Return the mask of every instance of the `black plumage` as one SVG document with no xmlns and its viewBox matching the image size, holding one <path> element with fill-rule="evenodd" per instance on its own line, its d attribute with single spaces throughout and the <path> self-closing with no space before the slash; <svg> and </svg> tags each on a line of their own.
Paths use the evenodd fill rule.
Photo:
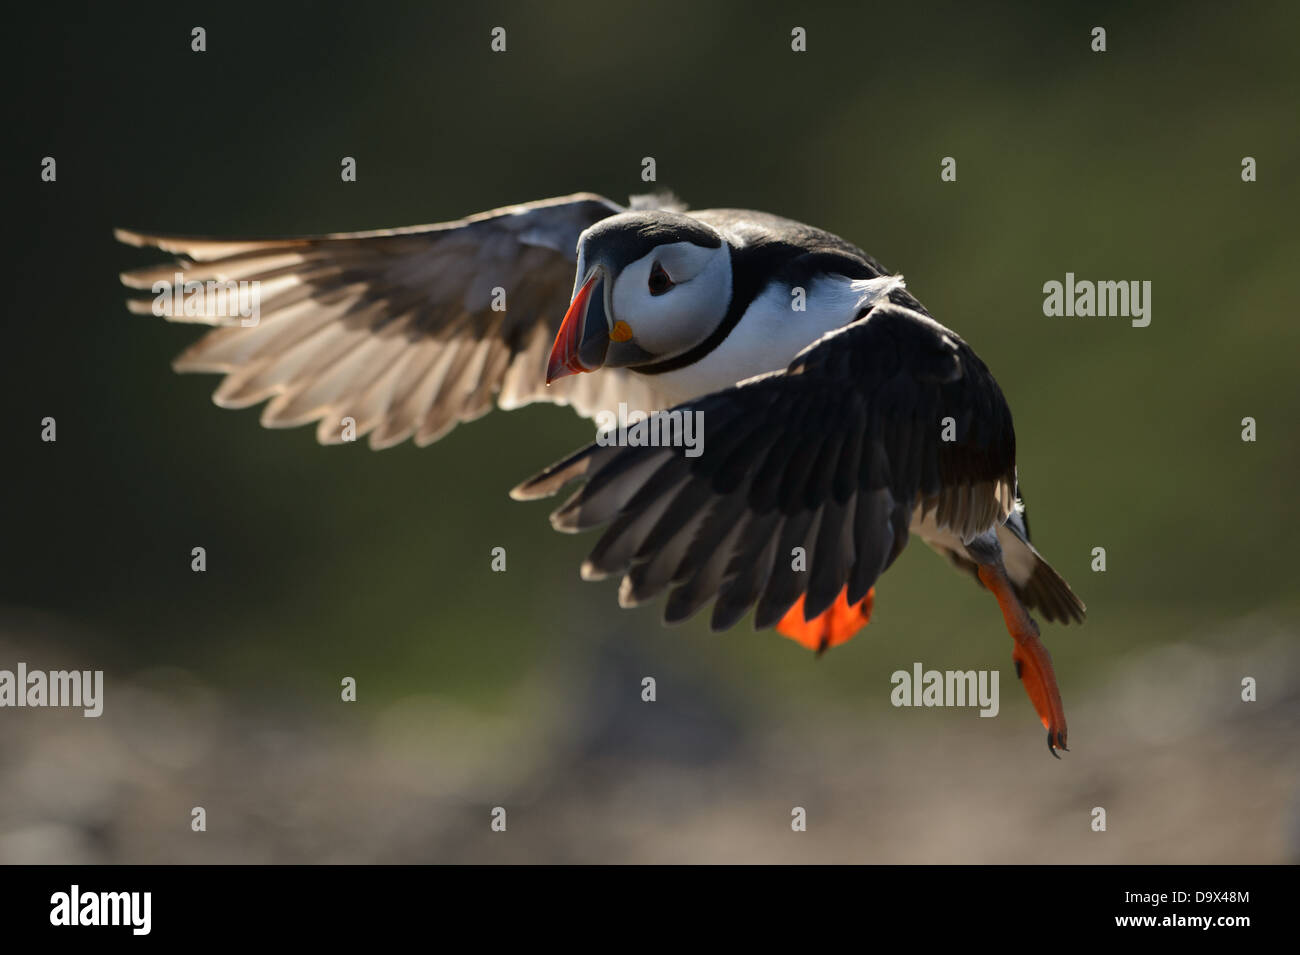
<svg viewBox="0 0 1300 955">
<path fill-rule="evenodd" d="M 859 601 L 906 543 L 910 521 L 918 504 L 959 537 L 970 538 L 1003 521 L 1012 512 L 1015 484 L 1015 440 L 1010 410 L 986 366 L 959 337 L 923 313 L 888 302 L 801 352 L 785 371 L 764 375 L 672 409 L 685 413 L 702 412 L 706 453 L 693 459 L 670 447 L 588 447 L 515 489 L 517 498 L 549 495 L 573 477 L 589 479 L 553 516 L 556 528 L 575 532 L 608 525 L 583 569 L 586 576 L 625 575 L 622 602 L 637 603 L 672 588 L 664 611 L 667 621 L 681 620 L 715 599 L 713 627 L 723 630 L 756 605 L 756 627 L 773 626 L 802 594 L 809 620 L 827 609 L 847 584 L 849 602 Z M 806 548 L 807 571 L 792 569 L 791 551 Z M 945 420 L 950 418 L 954 440 L 943 441 Z"/>
</svg>

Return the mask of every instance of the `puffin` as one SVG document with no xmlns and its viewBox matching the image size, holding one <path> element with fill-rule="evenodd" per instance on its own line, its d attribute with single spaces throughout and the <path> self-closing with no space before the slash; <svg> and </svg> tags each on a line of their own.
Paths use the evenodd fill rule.
<svg viewBox="0 0 1300 955">
<path fill-rule="evenodd" d="M 214 327 L 179 355 L 174 370 L 224 375 L 212 398 L 220 407 L 243 408 L 266 402 L 260 422 L 271 429 L 313 423 L 323 445 L 365 438 L 377 450 L 409 440 L 425 446 L 495 407 L 508 410 L 538 401 L 569 406 L 601 424 L 595 440 L 512 489 L 515 500 L 543 499 L 580 482 L 550 521 L 561 532 L 602 531 L 580 572 L 585 580 L 619 577 L 618 604 L 630 608 L 664 595 L 664 623 L 682 622 L 711 603 L 711 629 L 726 631 L 751 612 L 755 630 L 771 629 L 820 654 L 857 634 L 871 619 L 877 581 L 915 535 L 993 594 L 1013 643 L 1012 661 L 1056 757 L 1067 748 L 1067 724 L 1052 661 L 1031 611 L 1054 623 L 1083 622 L 1086 606 L 1032 544 L 1015 461 L 1015 436 L 1008 402 L 985 364 L 958 334 L 936 321 L 897 275 L 847 240 L 820 229 L 764 212 L 732 209 L 690 210 L 670 195 L 633 196 L 626 207 L 594 193 L 581 193 L 494 209 L 455 221 L 404 228 L 271 239 L 216 239 L 115 230 L 119 242 L 173 254 L 173 261 L 122 273 L 135 312 Z M 682 424 L 699 426 L 688 447 Z"/>
</svg>

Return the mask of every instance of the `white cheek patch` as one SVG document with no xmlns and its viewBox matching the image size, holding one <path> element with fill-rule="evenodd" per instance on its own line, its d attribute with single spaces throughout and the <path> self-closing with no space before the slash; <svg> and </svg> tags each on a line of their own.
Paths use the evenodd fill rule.
<svg viewBox="0 0 1300 955">
<path fill-rule="evenodd" d="M 634 343 L 658 356 L 670 357 L 695 345 L 713 331 L 725 316 L 731 297 L 730 253 L 725 245 L 715 249 L 691 247 L 709 260 L 696 274 L 679 282 L 673 274 L 673 257 L 665 255 L 663 249 L 657 250 L 624 268 L 615 283 L 612 303 L 614 320 L 624 322 L 632 329 Z M 657 260 L 676 284 L 660 295 L 652 295 L 648 288 L 649 272 Z"/>
</svg>

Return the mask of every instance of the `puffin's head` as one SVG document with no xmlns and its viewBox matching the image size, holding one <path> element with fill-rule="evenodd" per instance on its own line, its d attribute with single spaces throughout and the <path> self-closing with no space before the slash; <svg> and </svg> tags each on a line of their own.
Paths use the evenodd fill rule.
<svg viewBox="0 0 1300 955">
<path fill-rule="evenodd" d="M 548 362 L 547 383 L 566 376 L 600 368 L 644 365 L 679 354 L 702 342 L 723 321 L 730 303 L 732 282 L 730 248 L 717 231 L 689 216 L 667 211 L 639 211 L 610 216 L 587 229 L 579 236 L 576 281 L 572 301 L 559 331 Z"/>
</svg>

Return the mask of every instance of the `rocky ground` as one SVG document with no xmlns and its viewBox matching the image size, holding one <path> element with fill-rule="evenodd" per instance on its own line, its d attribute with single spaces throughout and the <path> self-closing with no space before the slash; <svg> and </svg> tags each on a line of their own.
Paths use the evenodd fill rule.
<svg viewBox="0 0 1300 955">
<path fill-rule="evenodd" d="M 1070 709 L 1072 751 L 1059 763 L 1025 722 L 935 711 L 900 720 L 895 713 L 824 709 L 764 718 L 713 686 L 648 705 L 624 690 L 642 670 L 616 643 L 584 673 L 544 672 L 517 693 L 507 713 L 489 717 L 431 697 L 408 698 L 375 710 L 267 710 L 221 694 L 180 670 L 146 670 L 112 682 L 104 717 L 95 720 L 64 710 L 0 709 L 0 861 L 12 863 L 459 862 L 887 862 L 1275 863 L 1300 861 L 1300 784 L 1295 743 L 1300 737 L 1300 651 L 1294 634 L 1261 625 L 1249 640 L 1236 635 L 1209 646 L 1175 645 L 1120 661 L 1102 688 Z M 32 634 L 10 628 L 0 640 L 0 660 L 33 659 Z M 1240 702 L 1241 676 L 1259 679 L 1259 702 Z M 506 808 L 506 832 L 490 830 L 491 809 Z M 792 808 L 806 810 L 807 832 L 791 831 Z M 206 809 L 207 831 L 190 830 L 194 806 Z M 1106 809 L 1106 832 L 1090 827 L 1096 806 Z"/>
</svg>

